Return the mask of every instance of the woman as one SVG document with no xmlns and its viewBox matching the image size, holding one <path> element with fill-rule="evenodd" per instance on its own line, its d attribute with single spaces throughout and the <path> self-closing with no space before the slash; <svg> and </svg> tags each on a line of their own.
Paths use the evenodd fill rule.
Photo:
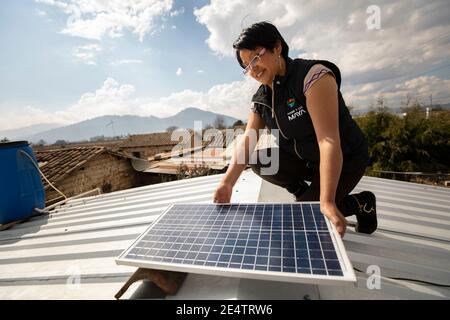
<svg viewBox="0 0 450 320">
<path fill-rule="evenodd" d="M 259 162 L 251 166 L 254 172 L 270 182 L 285 188 L 295 196 L 296 201 L 320 201 L 321 210 L 334 225 L 342 237 L 347 227 L 345 217 L 355 214 L 357 219 L 356 231 L 371 234 L 377 227 L 375 197 L 373 193 L 366 191 L 356 194 L 349 195 L 363 175 L 368 162 L 367 143 L 361 131 L 350 115 L 340 92 L 341 76 L 338 67 L 329 61 L 321 60 L 290 59 L 288 55 L 289 47 L 275 26 L 266 22 L 261 22 L 244 29 L 233 45 L 238 62 L 244 69 L 244 74 L 249 75 L 262 84 L 252 98 L 253 105 L 248 120 L 243 142 L 233 157 L 226 173 L 214 195 L 214 203 L 230 203 L 233 186 L 244 169 L 255 146 L 250 139 L 251 133 L 264 128 L 279 129 L 279 171 L 273 175 L 262 175 L 261 170 L 265 166 Z M 243 154 L 246 163 L 238 163 L 237 159 L 241 159 Z"/>
</svg>

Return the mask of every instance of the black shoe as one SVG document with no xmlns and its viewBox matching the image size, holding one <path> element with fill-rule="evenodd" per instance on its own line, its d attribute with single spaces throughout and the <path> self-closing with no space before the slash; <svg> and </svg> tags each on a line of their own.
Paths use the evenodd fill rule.
<svg viewBox="0 0 450 320">
<path fill-rule="evenodd" d="M 359 209 L 359 213 L 356 213 L 357 223 L 355 229 L 356 232 L 370 234 L 374 232 L 377 228 L 376 203 L 376 198 L 373 192 L 365 191 L 360 193 L 352 196 L 357 200 Z"/>
<path fill-rule="evenodd" d="M 301 197 L 306 191 L 309 187 L 309 185 L 304 181 L 300 180 L 296 186 L 295 184 L 295 190 L 294 190 L 291 192 L 294 196 L 295 197 L 295 201 L 297 202 L 301 201 Z M 288 190 L 289 192 L 289 189 Z"/>
</svg>

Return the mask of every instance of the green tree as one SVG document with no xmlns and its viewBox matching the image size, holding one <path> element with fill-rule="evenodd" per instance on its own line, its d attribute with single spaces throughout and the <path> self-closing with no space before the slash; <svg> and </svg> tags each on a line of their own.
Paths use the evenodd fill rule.
<svg viewBox="0 0 450 320">
<path fill-rule="evenodd" d="M 178 126 L 168 126 L 170 127 L 166 128 L 166 132 L 172 132 L 178 129 Z"/>
<path fill-rule="evenodd" d="M 213 127 L 217 129 L 221 130 L 226 128 L 225 122 L 225 118 L 223 116 L 219 115 L 215 118 L 215 119 L 213 123 Z"/>
<path fill-rule="evenodd" d="M 244 122 L 241 120 L 237 120 L 237 121 L 233 123 L 232 128 L 235 127 L 240 126 L 244 126 Z"/>
<path fill-rule="evenodd" d="M 400 171 L 446 172 L 450 171 L 450 111 L 446 110 L 433 112 L 427 120 L 425 108 L 416 101 L 407 101 L 402 109 L 404 116 L 400 117 L 391 113 L 383 98 L 377 100 L 377 104 L 371 108 L 370 112 L 363 117 L 355 119 L 367 137 L 369 148 L 369 152 L 372 162 L 372 170 Z"/>
<path fill-rule="evenodd" d="M 60 139 L 58 140 L 53 144 L 56 145 L 63 145 L 61 146 L 67 145 L 67 141 L 63 140 L 64 139 Z"/>
</svg>

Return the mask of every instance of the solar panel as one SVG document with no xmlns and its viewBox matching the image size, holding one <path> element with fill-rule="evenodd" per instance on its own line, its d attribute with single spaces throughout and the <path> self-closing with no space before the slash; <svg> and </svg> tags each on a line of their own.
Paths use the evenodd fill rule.
<svg viewBox="0 0 450 320">
<path fill-rule="evenodd" d="M 273 204 L 174 204 L 167 208 L 153 224 L 127 249 L 116 260 L 117 264 L 165 270 L 280 281 L 312 283 L 356 282 L 355 276 L 341 239 L 334 227 L 322 214 L 318 203 L 295 203 Z"/>
</svg>

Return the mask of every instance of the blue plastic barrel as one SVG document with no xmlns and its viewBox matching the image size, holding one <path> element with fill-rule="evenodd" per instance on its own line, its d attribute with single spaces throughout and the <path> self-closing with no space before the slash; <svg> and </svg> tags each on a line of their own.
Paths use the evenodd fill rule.
<svg viewBox="0 0 450 320">
<path fill-rule="evenodd" d="M 22 152 L 26 153 L 36 162 L 35 156 L 27 141 L 17 141 L 6 143 L 0 143 L 0 224 L 4 224 L 13 221 L 23 219 L 30 216 L 34 213 L 33 208 L 43 209 L 45 205 L 45 193 L 39 172 L 29 157 Z"/>
</svg>

